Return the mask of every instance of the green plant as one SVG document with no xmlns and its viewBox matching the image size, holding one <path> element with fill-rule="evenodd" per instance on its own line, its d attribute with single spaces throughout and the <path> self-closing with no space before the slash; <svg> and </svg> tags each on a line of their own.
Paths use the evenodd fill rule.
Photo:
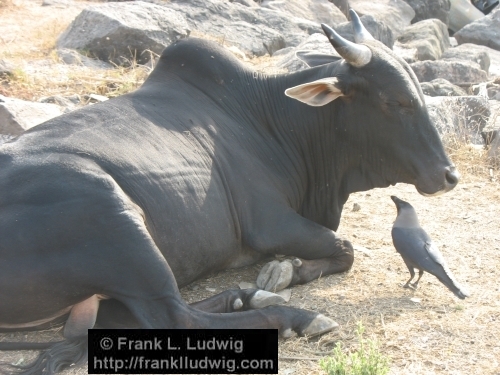
<svg viewBox="0 0 500 375">
<path fill-rule="evenodd" d="M 321 360 L 319 365 L 330 375 L 386 375 L 389 371 L 389 358 L 380 352 L 377 341 L 363 338 L 364 328 L 361 322 L 359 322 L 356 331 L 359 342 L 359 347 L 357 351 L 348 354 L 343 350 L 343 346 L 339 341 L 333 350 L 332 356 Z"/>
</svg>

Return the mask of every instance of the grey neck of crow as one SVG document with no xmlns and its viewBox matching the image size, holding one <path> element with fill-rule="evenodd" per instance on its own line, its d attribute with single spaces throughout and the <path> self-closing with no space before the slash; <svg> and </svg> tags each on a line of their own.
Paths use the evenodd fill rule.
<svg viewBox="0 0 500 375">
<path fill-rule="evenodd" d="M 420 228 L 419 220 L 416 213 L 414 209 L 411 205 L 407 204 L 401 207 L 398 207 L 398 214 L 396 219 L 394 223 L 394 227 L 407 228 Z"/>
<path fill-rule="evenodd" d="M 284 192 L 291 207 L 301 215 L 333 230 L 338 228 L 342 209 L 350 193 L 367 190 L 377 187 L 386 187 L 397 182 L 404 182 L 402 176 L 393 172 L 403 170 L 394 164 L 393 158 L 378 154 L 378 148 L 371 144 L 368 128 L 374 120 L 358 108 L 371 108 L 366 95 L 361 95 L 356 106 L 349 105 L 348 99 L 339 98 L 322 107 L 312 107 L 287 97 L 284 93 L 288 88 L 327 77 L 347 77 L 352 80 L 357 79 L 351 71 L 353 67 L 342 61 L 289 74 L 265 75 L 246 68 L 231 55 L 223 51 L 207 48 L 206 59 L 200 53 L 194 58 L 183 60 L 182 65 L 177 57 L 174 69 L 168 60 L 170 56 L 163 56 L 154 72 L 150 76 L 144 87 L 156 85 L 161 91 L 161 82 L 178 80 L 180 84 L 193 86 L 204 95 L 202 100 L 207 100 L 221 108 L 221 113 L 232 118 L 236 126 L 218 129 L 217 139 L 251 150 L 251 154 L 261 159 L 261 163 L 272 171 L 271 176 Z M 213 119 L 214 123 L 224 127 L 229 122 Z M 167 73 L 162 75 L 162 64 L 168 66 Z"/>
</svg>

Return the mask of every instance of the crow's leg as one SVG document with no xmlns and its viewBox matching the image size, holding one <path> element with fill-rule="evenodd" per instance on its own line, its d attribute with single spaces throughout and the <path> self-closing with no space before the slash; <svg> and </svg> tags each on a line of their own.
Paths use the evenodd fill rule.
<svg viewBox="0 0 500 375">
<path fill-rule="evenodd" d="M 417 290 L 418 284 L 424 272 L 423 270 L 419 270 L 419 274 L 418 278 L 415 283 L 412 284 L 412 286 L 415 290 L 416 288 Z"/>
<path fill-rule="evenodd" d="M 408 266 L 408 270 L 409 270 L 411 276 L 409 280 L 402 286 L 405 288 L 412 288 L 412 285 L 410 284 L 415 275 L 415 273 L 413 267 Z"/>
</svg>

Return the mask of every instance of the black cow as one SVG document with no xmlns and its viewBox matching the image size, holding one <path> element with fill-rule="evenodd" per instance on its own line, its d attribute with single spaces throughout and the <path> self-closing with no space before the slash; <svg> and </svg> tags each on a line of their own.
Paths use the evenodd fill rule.
<svg viewBox="0 0 500 375">
<path fill-rule="evenodd" d="M 61 116 L 40 125 L 0 148 L 0 330 L 38 328 L 56 320 L 65 320 L 64 341 L 49 345 L 31 371 L 57 370 L 63 365 L 86 358 L 87 332 L 102 315 L 103 326 L 137 326 L 145 328 L 278 328 L 283 336 L 323 333 L 337 325 L 330 319 L 313 312 L 281 306 L 252 309 L 267 304 L 267 291 L 228 291 L 194 305 L 186 305 L 177 289 L 211 272 L 247 265 L 276 253 L 297 257 L 293 262 L 271 263 L 259 277 L 259 282 L 270 291 L 349 269 L 353 261 L 352 245 L 335 234 L 344 204 L 350 193 L 403 182 L 414 184 L 420 193 L 430 195 L 447 191 L 455 187 L 459 177 L 444 151 L 438 135 L 430 121 L 419 85 L 409 66 L 366 32 L 356 15 L 352 14 L 357 43 L 349 42 L 324 25 L 325 32 L 343 59 L 291 74 L 268 76 L 248 69 L 215 43 L 194 39 L 177 42 L 164 51 L 156 67 L 142 87 L 135 92 Z M 310 66 L 316 65 L 314 54 L 308 56 Z M 2 349 L 14 348 L 4 343 Z"/>
</svg>

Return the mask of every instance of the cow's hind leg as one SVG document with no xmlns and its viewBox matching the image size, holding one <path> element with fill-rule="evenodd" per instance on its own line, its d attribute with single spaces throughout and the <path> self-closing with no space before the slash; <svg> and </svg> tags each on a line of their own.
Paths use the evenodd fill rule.
<svg viewBox="0 0 500 375">
<path fill-rule="evenodd" d="M 192 303 L 189 305 L 198 310 L 213 313 L 226 313 L 251 310 L 284 303 L 285 301 L 280 295 L 257 289 L 246 289 L 240 290 L 235 289 L 228 290 L 203 300 Z M 103 328 L 110 328 L 114 329 L 123 328 L 140 328 L 139 323 L 125 305 L 118 301 L 113 299 L 101 301 L 97 317 L 97 325 Z"/>
</svg>

